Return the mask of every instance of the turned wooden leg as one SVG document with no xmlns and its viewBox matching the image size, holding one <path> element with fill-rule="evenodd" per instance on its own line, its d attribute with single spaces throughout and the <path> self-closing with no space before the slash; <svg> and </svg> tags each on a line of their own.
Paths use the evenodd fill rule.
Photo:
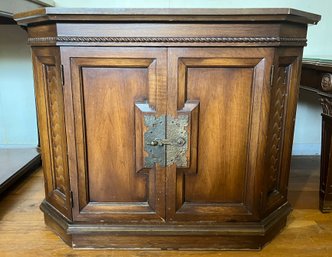
<svg viewBox="0 0 332 257">
<path fill-rule="evenodd" d="M 320 181 L 319 203 L 319 207 L 322 212 L 331 212 L 332 208 L 332 149 L 331 147 L 332 135 L 332 74 L 328 73 L 323 75 L 322 80 L 321 86 L 323 91 L 327 92 L 326 94 L 322 93 L 320 94 L 321 98 L 321 104 L 323 109 L 322 118 L 322 135 L 321 158 Z"/>
</svg>

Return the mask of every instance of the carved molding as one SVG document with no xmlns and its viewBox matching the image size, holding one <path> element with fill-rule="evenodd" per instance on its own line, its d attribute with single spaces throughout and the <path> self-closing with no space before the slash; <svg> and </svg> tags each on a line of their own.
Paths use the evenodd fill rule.
<svg viewBox="0 0 332 257">
<path fill-rule="evenodd" d="M 321 82 L 321 87 L 323 91 L 327 91 L 328 92 L 332 91 L 332 74 L 330 73 L 327 73 L 323 74 Z"/>
<path fill-rule="evenodd" d="M 66 36 L 59 36 L 55 37 L 43 37 L 29 38 L 28 41 L 30 44 L 43 43 L 71 42 L 86 43 L 90 42 L 97 43 L 127 43 L 131 42 L 138 43 L 289 43 L 293 45 L 305 46 L 307 40 L 304 38 L 297 38 L 275 37 L 88 37 Z"/>
<path fill-rule="evenodd" d="M 323 113 L 327 115 L 332 116 L 332 98 L 325 96 L 321 96 L 320 101 L 323 111 Z"/>
</svg>

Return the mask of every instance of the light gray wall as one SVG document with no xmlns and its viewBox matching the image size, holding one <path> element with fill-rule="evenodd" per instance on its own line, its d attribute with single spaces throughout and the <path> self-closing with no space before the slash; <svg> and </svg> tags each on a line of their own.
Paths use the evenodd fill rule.
<svg viewBox="0 0 332 257">
<path fill-rule="evenodd" d="M 16 25 L 0 25 L 0 148 L 7 147 L 27 147 L 36 146 L 38 142 L 35 106 L 34 97 L 33 78 L 30 49 L 27 45 L 27 36 L 25 31 Z"/>
</svg>

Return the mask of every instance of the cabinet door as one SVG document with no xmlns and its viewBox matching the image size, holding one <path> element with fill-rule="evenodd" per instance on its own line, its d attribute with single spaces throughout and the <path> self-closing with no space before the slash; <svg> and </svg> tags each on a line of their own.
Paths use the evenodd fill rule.
<svg viewBox="0 0 332 257">
<path fill-rule="evenodd" d="M 190 150 L 190 163 L 189 168 L 178 168 L 174 165 L 167 167 L 166 187 L 167 193 L 166 204 L 167 208 L 166 217 L 168 221 L 200 221 L 205 222 L 242 221 L 259 220 L 262 193 L 263 189 L 262 182 L 264 171 L 264 149 L 268 120 L 265 115 L 266 111 L 270 85 L 270 75 L 273 58 L 273 49 L 269 48 L 222 48 L 190 48 L 170 48 L 168 54 L 168 102 L 167 109 L 168 115 L 175 116 L 190 102 L 195 101 L 198 105 L 198 114 L 192 118 L 191 127 Z"/>
<path fill-rule="evenodd" d="M 137 103 L 145 104 L 157 116 L 166 112 L 166 50 L 161 48 L 123 48 L 119 47 L 109 48 L 76 48 L 66 47 L 62 49 L 65 83 L 71 83 L 73 106 L 73 123 L 68 125 L 75 135 L 71 138 L 69 155 L 78 170 L 72 172 L 74 199 L 73 218 L 79 221 L 86 220 L 100 222 L 163 222 L 165 214 L 165 175 L 164 168 L 157 167 L 149 168 L 142 168 L 143 149 L 141 143 L 143 133 L 142 124 L 136 120 L 142 118 L 138 113 Z"/>
<path fill-rule="evenodd" d="M 36 101 L 38 113 L 38 123 L 42 157 L 43 170 L 45 181 L 45 192 L 47 202 L 52 205 L 64 215 L 68 218 L 71 218 L 71 201 L 69 183 L 66 136 L 65 121 L 64 94 L 61 79 L 60 53 L 58 48 L 52 47 L 48 48 L 33 48 L 32 54 L 34 67 L 35 87 Z"/>
</svg>

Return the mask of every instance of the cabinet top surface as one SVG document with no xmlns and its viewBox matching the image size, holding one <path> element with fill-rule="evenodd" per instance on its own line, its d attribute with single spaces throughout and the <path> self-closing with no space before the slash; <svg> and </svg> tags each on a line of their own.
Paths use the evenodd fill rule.
<svg viewBox="0 0 332 257">
<path fill-rule="evenodd" d="M 92 22 L 96 21 L 111 22 L 136 21 L 152 22 L 156 21 L 169 22 L 203 22 L 210 21 L 223 22 L 221 21 L 230 22 L 245 21 L 249 22 L 270 21 L 289 21 L 299 23 L 304 23 L 315 24 L 321 19 L 320 15 L 289 8 L 260 8 L 220 9 L 216 8 L 212 9 L 205 8 L 187 9 L 164 8 L 162 9 L 133 9 L 87 8 L 52 8 L 42 8 L 31 11 L 15 14 L 14 19 L 21 25 L 27 25 L 48 22 Z"/>
</svg>

